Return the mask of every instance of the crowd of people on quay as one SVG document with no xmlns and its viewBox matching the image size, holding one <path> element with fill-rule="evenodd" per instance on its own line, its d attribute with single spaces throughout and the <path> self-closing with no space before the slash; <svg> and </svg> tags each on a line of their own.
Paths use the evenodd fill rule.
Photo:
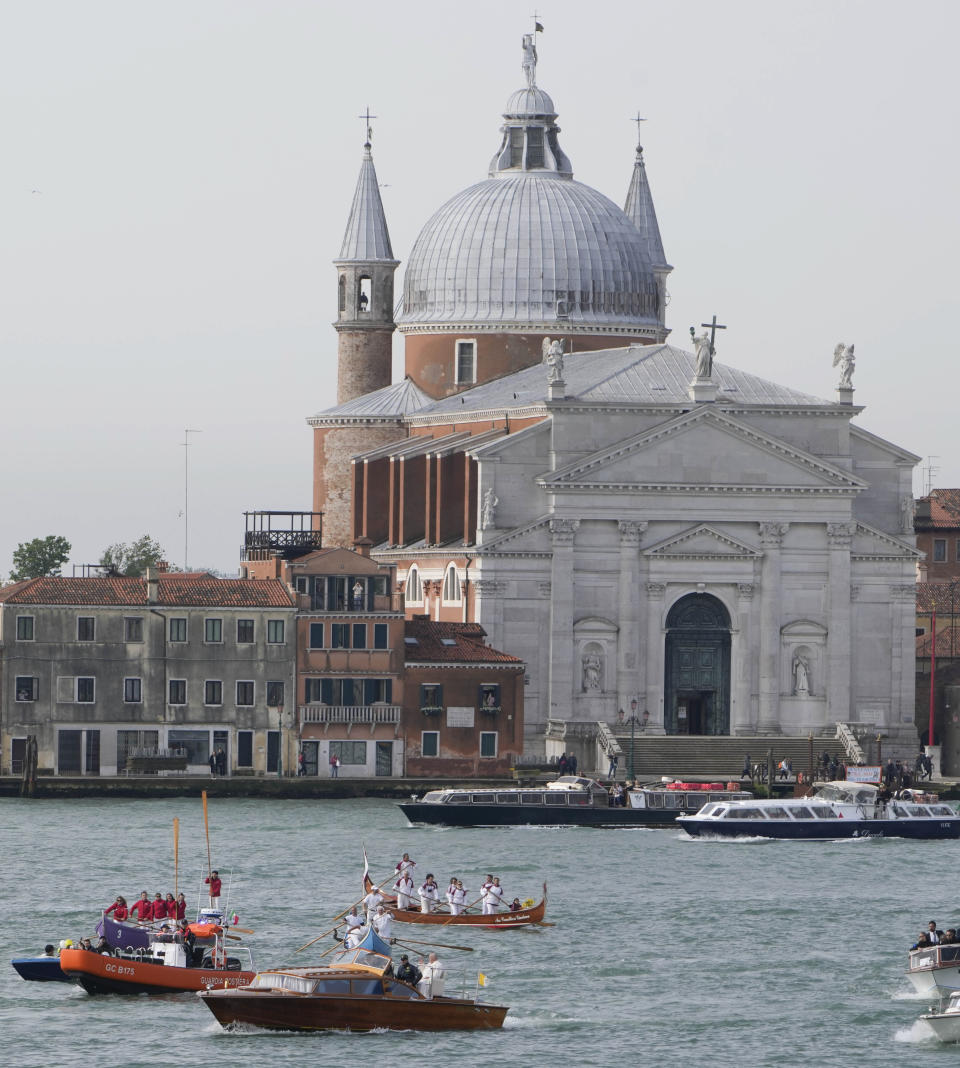
<svg viewBox="0 0 960 1068">
<path fill-rule="evenodd" d="M 955 928 L 949 928 L 945 931 L 938 929 L 937 922 L 932 920 L 928 922 L 927 929 L 921 932 L 916 943 L 911 946 L 911 950 L 928 949 L 940 945 L 960 945 L 960 939 Z"/>
</svg>

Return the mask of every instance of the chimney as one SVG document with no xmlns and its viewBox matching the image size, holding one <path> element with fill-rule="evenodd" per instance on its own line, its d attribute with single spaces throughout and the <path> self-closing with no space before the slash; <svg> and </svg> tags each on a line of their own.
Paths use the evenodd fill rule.
<svg viewBox="0 0 960 1068">
<path fill-rule="evenodd" d="M 156 604 L 159 599 L 159 580 L 156 572 L 154 568 L 148 567 L 146 572 L 147 594 L 147 604 Z"/>
<path fill-rule="evenodd" d="M 371 550 L 373 543 L 371 539 L 364 537 L 353 540 L 354 548 L 357 553 L 364 557 L 369 558 L 371 554 Z"/>
</svg>

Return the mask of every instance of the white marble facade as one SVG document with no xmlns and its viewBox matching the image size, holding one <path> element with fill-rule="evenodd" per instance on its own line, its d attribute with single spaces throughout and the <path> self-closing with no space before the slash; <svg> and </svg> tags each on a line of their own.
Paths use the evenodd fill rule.
<svg viewBox="0 0 960 1068">
<path fill-rule="evenodd" d="M 549 402 L 548 420 L 476 450 L 480 495 L 493 491 L 498 499 L 497 530 L 484 533 L 476 559 L 477 615 L 492 644 L 527 662 L 526 719 L 530 745 L 547 718 L 617 720 L 619 710 L 649 713 L 649 732 L 803 734 L 840 722 L 865 723 L 905 742 L 914 741 L 914 542 L 902 529 L 900 502 L 910 491 L 915 456 L 851 424 L 860 409 L 783 392 L 770 403 L 645 404 L 585 401 L 577 397 Z"/>
</svg>

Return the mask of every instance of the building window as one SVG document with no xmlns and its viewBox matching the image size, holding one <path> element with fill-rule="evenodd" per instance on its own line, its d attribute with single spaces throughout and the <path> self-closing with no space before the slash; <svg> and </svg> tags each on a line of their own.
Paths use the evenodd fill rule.
<svg viewBox="0 0 960 1068">
<path fill-rule="evenodd" d="M 222 691 L 223 689 L 221 680 L 206 680 L 204 690 L 204 704 L 208 706 L 218 706 L 222 705 Z"/>
<path fill-rule="evenodd" d="M 167 735 L 167 745 L 172 749 L 184 749 L 187 753 L 188 765 L 208 765 L 210 751 L 210 736 L 208 730 L 170 729 Z"/>
<path fill-rule="evenodd" d="M 124 622 L 125 642 L 143 642 L 143 617 L 125 617 Z"/>
<path fill-rule="evenodd" d="M 367 628 L 366 624 L 353 624 L 351 639 L 353 649 L 367 649 Z"/>
<path fill-rule="evenodd" d="M 391 703 L 392 697 L 392 679 L 363 679 L 364 705 L 370 705 L 376 703 Z"/>
<path fill-rule="evenodd" d="M 34 616 L 17 616 L 16 627 L 17 641 L 34 641 Z"/>
<path fill-rule="evenodd" d="M 367 760 L 367 743 L 362 741 L 331 741 L 329 747 L 330 757 L 338 756 L 344 765 L 365 765 Z"/>
<path fill-rule="evenodd" d="M 476 341 L 456 341 L 456 383 L 461 384 L 473 384 L 476 380 Z"/>
<path fill-rule="evenodd" d="M 222 643 L 222 619 L 218 618 L 206 618 L 204 622 L 204 643 L 218 644 Z"/>
<path fill-rule="evenodd" d="M 421 734 L 421 753 L 423 757 L 437 757 L 439 754 L 439 731 L 423 731 Z"/>
<path fill-rule="evenodd" d="M 420 706 L 422 712 L 439 714 L 442 710 L 443 706 L 443 689 L 442 685 L 436 684 L 422 684 L 420 688 Z"/>
<path fill-rule="evenodd" d="M 338 282 L 338 309 L 342 314 L 346 309 L 346 275 L 340 274 Z"/>
<path fill-rule="evenodd" d="M 267 703 L 268 707 L 273 708 L 278 708 L 284 706 L 284 685 L 283 681 L 268 680 L 266 685 Z"/>
<path fill-rule="evenodd" d="M 237 731 L 237 767 L 253 767 L 253 731 Z"/>
<path fill-rule="evenodd" d="M 956 542 L 956 560 L 960 563 L 960 538 L 958 538 Z"/>
<path fill-rule="evenodd" d="M 442 596 L 443 602 L 448 603 L 461 603 L 461 590 L 459 577 L 457 571 L 456 565 L 451 563 L 446 570 L 444 578 Z"/>
<path fill-rule="evenodd" d="M 267 640 L 269 644 L 283 644 L 285 640 L 284 636 L 285 626 L 285 621 L 282 619 L 271 619 L 267 621 Z"/>
<path fill-rule="evenodd" d="M 254 620 L 250 619 L 237 619 L 237 644 L 252 644 L 255 639 Z"/>
<path fill-rule="evenodd" d="M 418 604 L 423 602 L 423 588 L 418 568 L 414 565 L 408 572 L 405 585 L 405 598 L 408 603 L 413 603 Z"/>
<path fill-rule="evenodd" d="M 309 648 L 314 649 L 322 649 L 324 646 L 324 623 L 311 623 L 309 626 Z"/>
<path fill-rule="evenodd" d="M 77 677 L 76 682 L 76 701 L 79 703 L 95 703 L 95 677 Z"/>
<path fill-rule="evenodd" d="M 350 625 L 335 623 L 331 625 L 331 648 L 336 649 L 345 648 L 349 648 L 350 634 Z"/>
<path fill-rule="evenodd" d="M 238 681 L 236 685 L 236 704 L 239 706 L 254 706 L 254 681 Z"/>
<path fill-rule="evenodd" d="M 169 623 L 169 641 L 173 643 L 187 642 L 187 619 L 183 617 L 171 617 Z"/>
<path fill-rule="evenodd" d="M 19 676 L 15 678 L 15 689 L 16 701 L 21 702 L 35 702 L 38 698 L 38 678 Z"/>
<path fill-rule="evenodd" d="M 481 684 L 479 691 L 479 703 L 481 711 L 492 712 L 496 712 L 500 710 L 500 688 L 499 684 Z"/>
<path fill-rule="evenodd" d="M 180 679 L 171 679 L 169 682 L 169 692 L 168 703 L 171 705 L 186 705 L 187 684 L 186 680 Z"/>
<path fill-rule="evenodd" d="M 946 562 L 946 539 L 938 539 L 933 539 L 933 558 L 934 562 Z"/>
<path fill-rule="evenodd" d="M 479 737 L 480 747 L 480 752 L 479 754 L 481 758 L 493 758 L 497 756 L 497 732 L 481 732 Z"/>
<path fill-rule="evenodd" d="M 374 648 L 382 650 L 388 648 L 388 625 L 384 623 L 374 624 Z"/>
<path fill-rule="evenodd" d="M 128 677 L 124 679 L 123 688 L 123 697 L 124 703 L 141 703 L 142 699 L 142 680 L 138 677 Z"/>
<path fill-rule="evenodd" d="M 304 698 L 306 703 L 318 703 L 323 701 L 322 683 L 325 681 L 318 678 L 307 678 L 305 681 Z"/>
<path fill-rule="evenodd" d="M 81 616 L 77 618 L 77 641 L 90 642 L 95 641 L 96 622 L 94 617 Z"/>
<path fill-rule="evenodd" d="M 358 312 L 362 314 L 372 310 L 372 281 L 369 276 L 363 275 L 358 279 L 357 295 L 357 304 Z"/>
</svg>

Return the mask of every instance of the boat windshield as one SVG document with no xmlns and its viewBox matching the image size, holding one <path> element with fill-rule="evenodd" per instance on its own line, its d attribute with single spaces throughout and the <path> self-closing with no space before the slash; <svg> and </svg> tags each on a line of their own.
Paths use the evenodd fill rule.
<svg viewBox="0 0 960 1068">
<path fill-rule="evenodd" d="M 378 971 L 385 971 L 391 961 L 390 957 L 360 947 L 350 950 L 343 950 L 332 955 L 331 964 L 339 966 L 350 965 L 357 965 L 374 969 Z"/>
<path fill-rule="evenodd" d="M 443 803 L 449 795 L 449 791 L 435 790 L 426 792 L 421 799 L 421 803 L 438 804 Z"/>
<path fill-rule="evenodd" d="M 876 787 L 864 784 L 833 782 L 824 785 L 818 788 L 814 796 L 819 800 L 832 801 L 854 804 L 875 804 L 878 792 Z"/>
</svg>

